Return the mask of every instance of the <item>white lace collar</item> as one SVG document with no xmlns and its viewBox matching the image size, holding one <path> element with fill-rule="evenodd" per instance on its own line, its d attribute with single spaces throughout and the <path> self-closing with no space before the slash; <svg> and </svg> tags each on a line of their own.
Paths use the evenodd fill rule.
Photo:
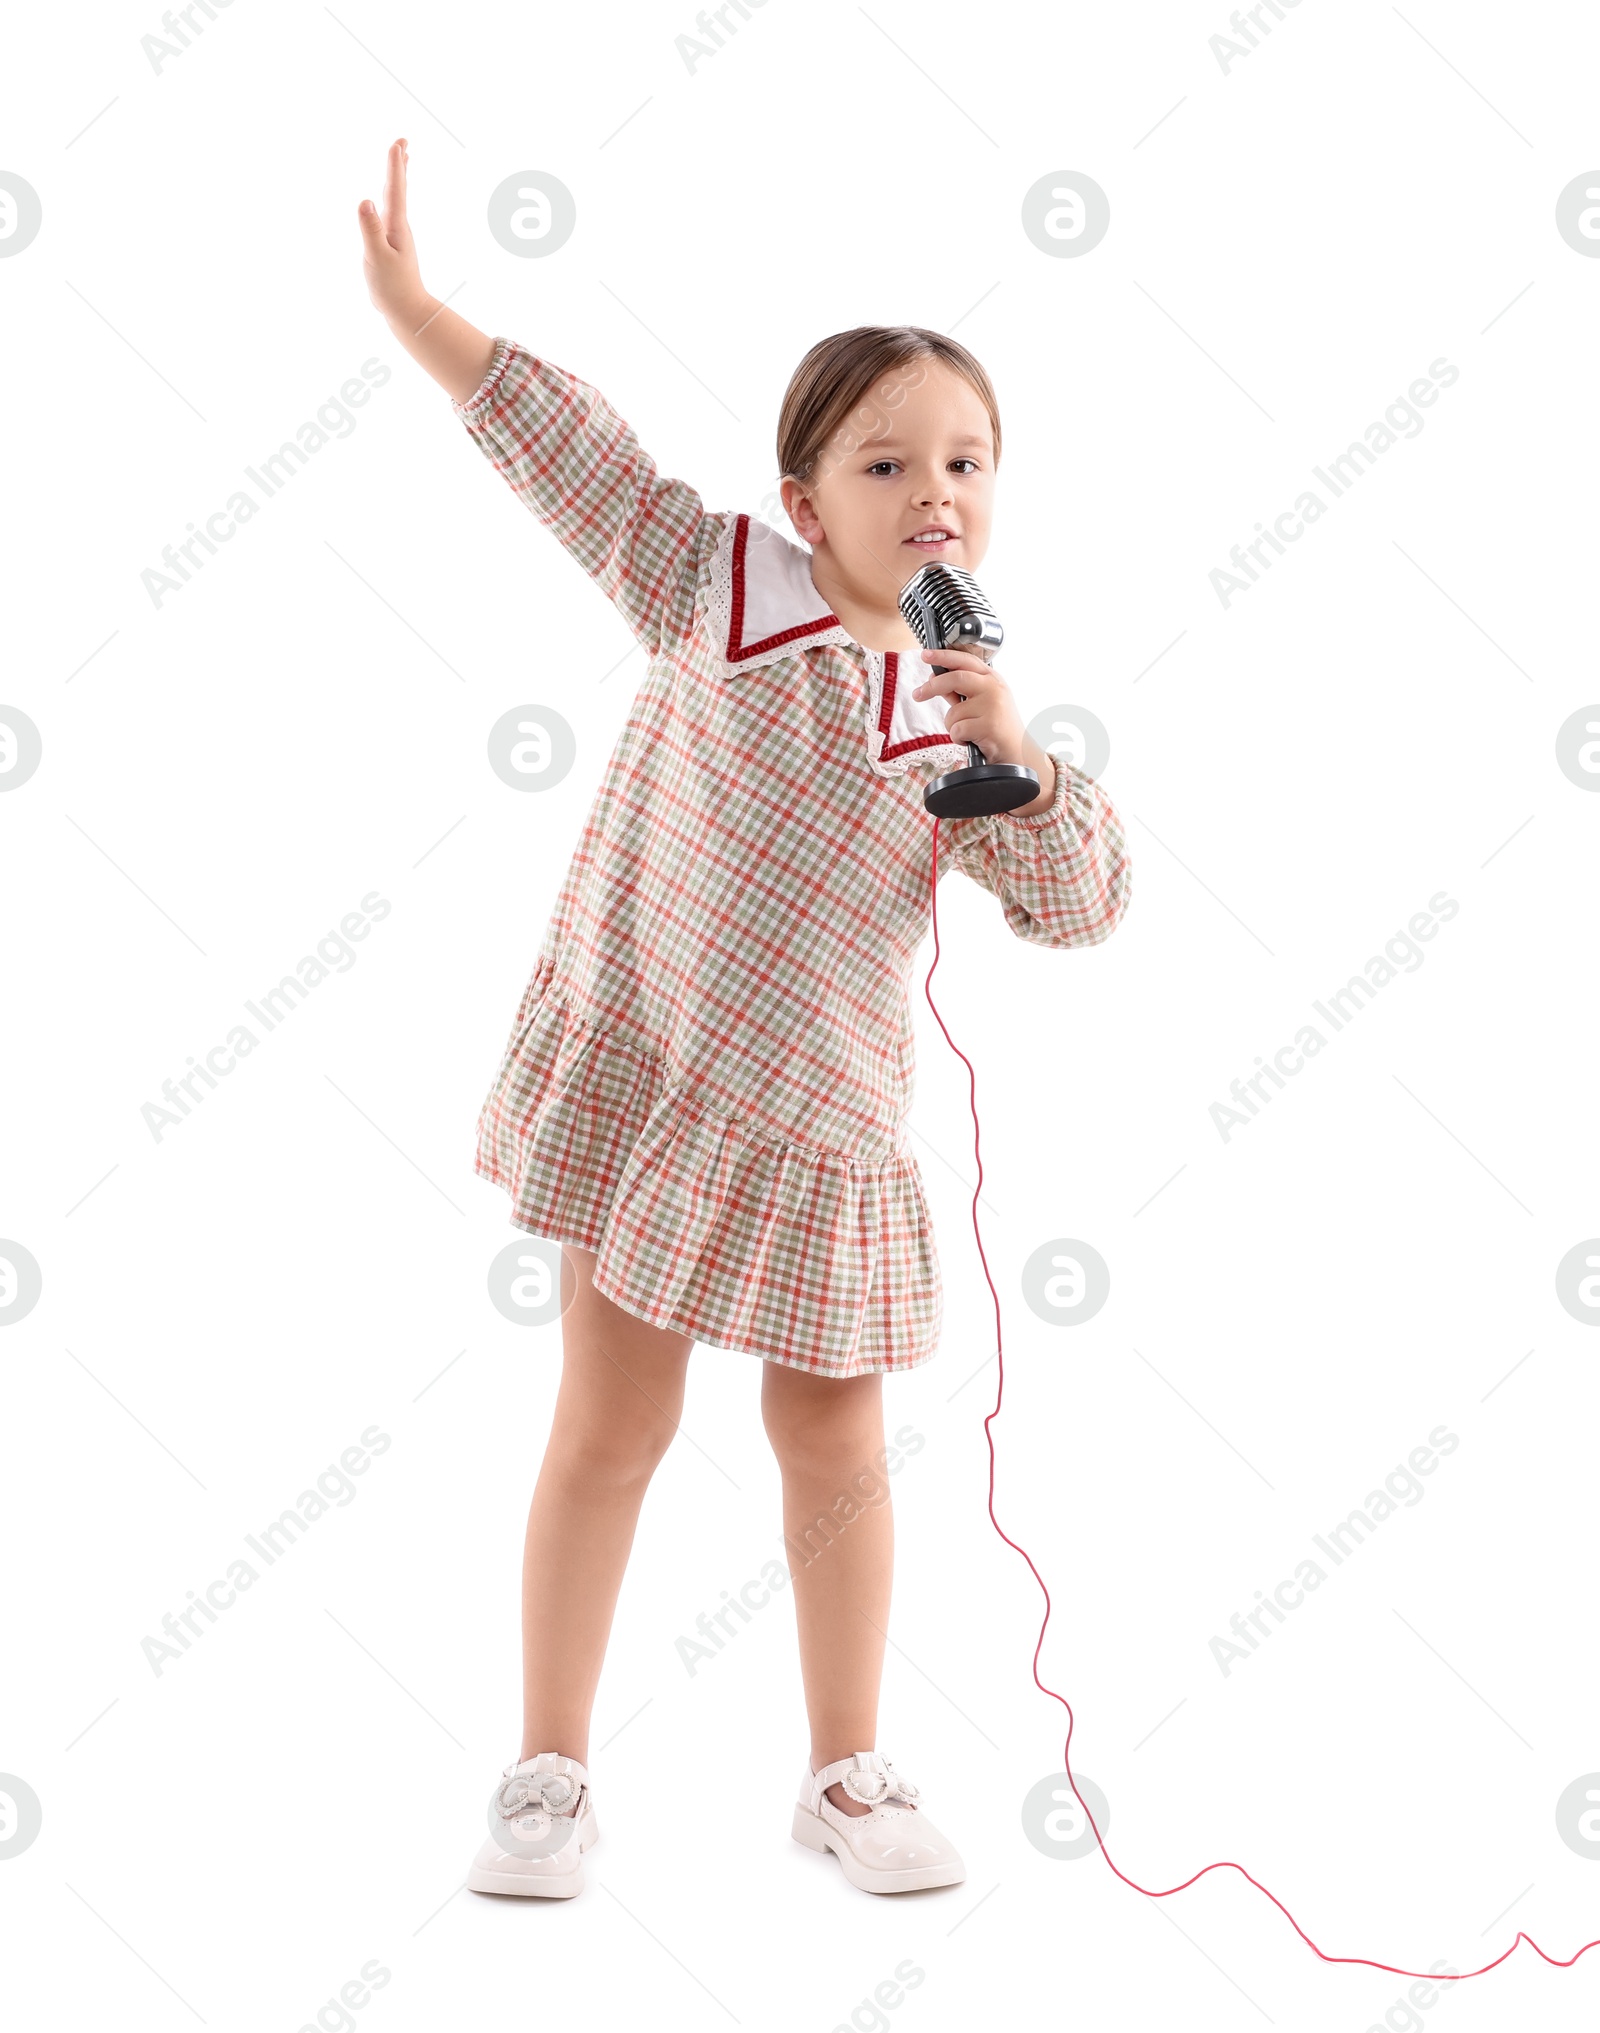
<svg viewBox="0 0 1600 2033">
<path fill-rule="evenodd" d="M 728 520 L 711 559 L 707 599 L 707 624 L 714 647 L 729 676 L 745 673 L 814 647 L 839 646 L 864 660 L 868 694 L 865 728 L 868 765 L 876 775 L 893 776 L 921 767 L 935 774 L 967 765 L 966 744 L 952 741 L 945 732 L 946 701 L 936 696 L 918 700 L 911 695 L 926 668 L 918 656 L 860 646 L 827 607 L 811 579 L 810 553 L 758 518 L 742 512 Z"/>
</svg>

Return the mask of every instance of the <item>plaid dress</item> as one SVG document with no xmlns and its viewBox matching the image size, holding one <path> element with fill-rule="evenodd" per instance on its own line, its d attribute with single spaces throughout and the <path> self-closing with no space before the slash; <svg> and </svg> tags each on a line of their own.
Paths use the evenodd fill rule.
<svg viewBox="0 0 1600 2033">
<path fill-rule="evenodd" d="M 933 820 L 921 801 L 927 778 L 970 760 L 944 730 L 945 701 L 911 699 L 922 663 L 857 645 L 814 589 L 807 551 L 748 513 L 708 511 L 689 483 L 661 475 L 627 424 L 594 388 L 502 336 L 482 386 L 454 410 L 494 468 L 615 604 L 647 654 L 649 664 L 587 817 L 478 1122 L 476 1172 L 509 1193 L 515 1227 L 597 1253 L 594 1287 L 631 1315 L 706 1343 L 837 1378 L 914 1367 L 937 1352 L 942 1315 L 940 1261 L 908 1126 L 914 1081 L 910 975 L 928 927 Z M 1121 820 L 1097 783 L 1057 756 L 1055 800 L 1044 812 L 942 821 L 939 876 L 953 863 L 994 895 L 1017 938 L 1061 949 L 1104 941 L 1128 906 L 1131 876 Z"/>
</svg>

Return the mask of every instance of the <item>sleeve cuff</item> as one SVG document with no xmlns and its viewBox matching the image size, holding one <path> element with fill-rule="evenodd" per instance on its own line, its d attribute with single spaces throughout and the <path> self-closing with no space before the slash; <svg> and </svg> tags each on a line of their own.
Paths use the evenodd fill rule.
<svg viewBox="0 0 1600 2033">
<path fill-rule="evenodd" d="M 464 402 L 451 398 L 452 410 L 470 424 L 481 421 L 491 406 L 495 394 L 517 348 L 517 342 L 507 337 L 497 336 L 494 341 L 494 352 L 484 379 L 474 393 Z"/>
<path fill-rule="evenodd" d="M 1060 755 L 1051 754 L 1055 775 L 1055 787 L 1051 803 L 1040 811 L 1023 816 L 1011 811 L 998 815 L 1001 822 L 1007 825 L 1038 829 L 1047 826 L 1058 826 L 1063 822 L 1069 785 L 1069 766 Z"/>
</svg>

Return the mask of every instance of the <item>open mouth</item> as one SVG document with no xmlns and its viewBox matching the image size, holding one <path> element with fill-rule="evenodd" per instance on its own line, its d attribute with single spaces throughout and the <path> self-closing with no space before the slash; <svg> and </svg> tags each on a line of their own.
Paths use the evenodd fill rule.
<svg viewBox="0 0 1600 2033">
<path fill-rule="evenodd" d="M 920 533 L 904 541 L 911 546 L 926 551 L 937 551 L 960 540 L 955 534 L 945 530 L 934 530 Z"/>
</svg>

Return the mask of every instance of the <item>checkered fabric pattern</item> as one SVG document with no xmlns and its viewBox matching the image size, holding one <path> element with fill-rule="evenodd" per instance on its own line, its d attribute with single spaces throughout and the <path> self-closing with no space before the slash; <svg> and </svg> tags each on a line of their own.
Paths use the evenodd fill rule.
<svg viewBox="0 0 1600 2033">
<path fill-rule="evenodd" d="M 712 573 L 728 569 L 730 513 L 709 512 L 691 485 L 660 474 L 628 425 L 591 385 L 501 337 L 483 385 L 455 411 L 495 469 L 611 599 L 649 655 L 648 669 L 596 792 L 478 1123 L 476 1171 L 509 1193 L 514 1226 L 597 1252 L 595 1288 L 634 1316 L 717 1346 L 833 1377 L 912 1368 L 937 1352 L 943 1292 L 933 1229 L 907 1127 L 915 1079 L 909 979 L 928 924 L 933 820 L 921 802 L 928 769 L 885 778 L 868 768 L 866 658 L 815 597 L 806 604 L 830 626 L 796 630 L 767 660 L 731 670 L 711 624 Z M 1128 906 L 1132 875 L 1118 813 L 1094 780 L 1058 758 L 1055 800 L 1044 812 L 941 822 L 939 876 L 953 863 L 995 895 L 1016 937 L 1058 948 L 1094 945 L 1108 936 Z"/>
</svg>

